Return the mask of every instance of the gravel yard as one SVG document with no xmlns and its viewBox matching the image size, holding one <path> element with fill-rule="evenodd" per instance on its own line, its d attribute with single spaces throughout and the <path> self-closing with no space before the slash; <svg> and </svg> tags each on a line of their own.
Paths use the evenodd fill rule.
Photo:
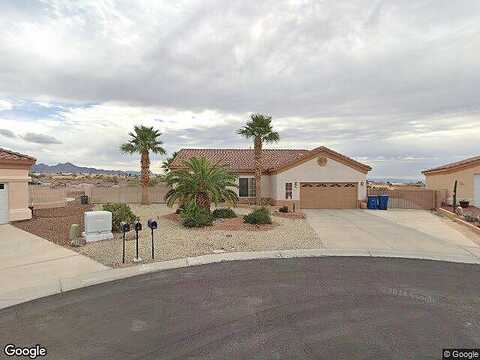
<svg viewBox="0 0 480 360">
<path fill-rule="evenodd" d="M 144 227 L 148 218 L 156 218 L 159 228 L 155 232 L 155 261 L 168 260 L 190 256 L 197 256 L 216 252 L 249 251 L 306 248 L 317 248 L 322 247 L 321 241 L 312 228 L 302 219 L 289 219 L 278 217 L 273 217 L 274 226 L 270 230 L 258 231 L 232 230 L 215 230 L 215 227 L 208 227 L 201 229 L 187 229 L 177 222 L 166 218 L 165 215 L 171 214 L 174 210 L 161 204 L 156 204 L 148 206 L 131 205 L 132 210 L 140 217 Z M 106 240 L 88 244 L 75 250 L 108 266 L 122 266 L 122 239 L 121 234 L 115 234 L 115 240 Z M 150 229 L 144 228 L 139 237 L 140 251 L 140 257 L 146 262 L 151 261 L 151 240 Z M 135 255 L 135 234 L 132 230 L 128 235 L 126 246 L 126 263 L 131 264 Z M 235 208 L 236 213 L 240 216 L 246 214 L 251 210 L 243 208 Z"/>
</svg>

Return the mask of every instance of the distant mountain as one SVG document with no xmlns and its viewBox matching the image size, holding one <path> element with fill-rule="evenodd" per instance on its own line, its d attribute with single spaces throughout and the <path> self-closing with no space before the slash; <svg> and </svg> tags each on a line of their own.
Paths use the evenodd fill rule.
<svg viewBox="0 0 480 360">
<path fill-rule="evenodd" d="M 131 171 L 111 170 L 99 169 L 88 167 L 83 167 L 77 166 L 71 163 L 67 162 L 68 163 L 60 163 L 56 165 L 49 165 L 41 163 L 35 164 L 32 168 L 32 172 L 39 173 L 46 173 L 53 174 L 57 173 L 88 174 L 114 175 L 137 175 L 140 173 L 137 171 Z"/>
</svg>

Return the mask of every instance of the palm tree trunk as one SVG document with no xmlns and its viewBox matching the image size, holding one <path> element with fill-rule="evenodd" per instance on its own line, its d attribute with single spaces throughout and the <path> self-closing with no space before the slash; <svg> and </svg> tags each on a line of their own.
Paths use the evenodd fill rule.
<svg viewBox="0 0 480 360">
<path fill-rule="evenodd" d="M 203 192 L 199 192 L 196 196 L 196 201 L 198 206 L 210 212 L 211 202 L 208 194 Z"/>
<path fill-rule="evenodd" d="M 149 205 L 150 203 L 149 198 L 148 187 L 149 183 L 150 163 L 148 150 L 144 152 L 142 152 L 141 157 L 141 179 L 142 193 L 141 204 L 144 205 Z"/>
<path fill-rule="evenodd" d="M 255 169 L 256 191 L 256 205 L 260 206 L 261 205 L 262 205 L 261 182 L 262 170 L 262 141 L 261 137 L 257 136 L 258 137 L 255 137 L 254 145 L 255 159 Z"/>
</svg>

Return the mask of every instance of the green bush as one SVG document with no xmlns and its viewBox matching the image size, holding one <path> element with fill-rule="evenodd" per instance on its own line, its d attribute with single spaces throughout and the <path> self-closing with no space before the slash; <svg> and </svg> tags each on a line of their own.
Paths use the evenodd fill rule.
<svg viewBox="0 0 480 360">
<path fill-rule="evenodd" d="M 289 211 L 289 210 L 288 206 L 283 206 L 279 208 L 279 212 L 286 213 L 290 212 Z"/>
<path fill-rule="evenodd" d="M 263 207 L 259 207 L 261 208 L 254 209 L 250 214 L 243 216 L 244 222 L 251 224 L 271 224 L 272 222 L 270 212 L 267 208 Z"/>
<path fill-rule="evenodd" d="M 217 208 L 219 209 L 215 209 L 212 213 L 213 218 L 217 219 L 222 218 L 236 218 L 237 216 L 235 212 L 230 208 Z"/>
<path fill-rule="evenodd" d="M 122 221 L 131 224 L 135 221 L 140 219 L 132 211 L 130 207 L 126 204 L 118 203 L 109 203 L 104 205 L 103 206 L 103 210 L 108 211 L 112 213 L 112 230 L 117 232 L 121 231 L 120 224 Z"/>
<path fill-rule="evenodd" d="M 185 227 L 196 227 L 211 226 L 213 222 L 213 217 L 211 213 L 207 210 L 200 208 L 196 203 L 192 202 L 184 207 L 180 214 L 181 219 L 182 223 Z"/>
</svg>

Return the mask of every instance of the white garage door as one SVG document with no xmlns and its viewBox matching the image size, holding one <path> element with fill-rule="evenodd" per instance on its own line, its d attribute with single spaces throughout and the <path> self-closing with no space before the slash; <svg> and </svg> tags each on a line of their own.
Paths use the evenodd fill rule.
<svg viewBox="0 0 480 360">
<path fill-rule="evenodd" d="M 4 224 L 8 223 L 9 218 L 8 197 L 8 189 L 7 184 L 3 183 L 0 183 L 0 224 Z"/>
<path fill-rule="evenodd" d="M 474 175 L 474 204 L 476 207 L 480 207 L 480 175 Z"/>
</svg>

